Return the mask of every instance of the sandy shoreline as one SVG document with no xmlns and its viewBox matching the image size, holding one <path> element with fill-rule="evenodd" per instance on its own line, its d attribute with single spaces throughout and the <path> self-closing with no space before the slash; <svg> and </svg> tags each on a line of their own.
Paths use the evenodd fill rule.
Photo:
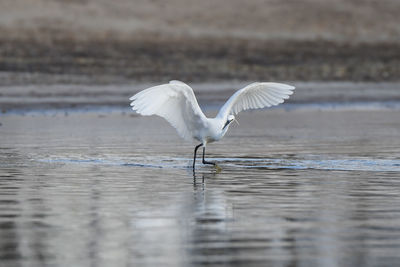
<svg viewBox="0 0 400 267">
<path fill-rule="evenodd" d="M 5 86 L 0 87 L 0 106 L 3 113 L 10 111 L 23 110 L 28 111 L 42 109 L 64 109 L 62 108 L 74 109 L 104 107 L 129 107 L 129 97 L 139 91 L 159 83 L 149 83 L 135 82 L 137 83 L 110 85 L 67 85 L 63 84 L 41 85 L 27 85 Z M 295 93 L 286 103 L 293 104 L 325 104 L 334 103 L 338 105 L 357 103 L 400 103 L 400 83 L 373 83 L 333 82 L 287 82 L 297 87 Z M 201 105 L 214 105 L 218 106 L 225 102 L 235 91 L 243 87 L 251 82 L 226 82 L 215 83 L 189 83 L 192 87 Z"/>
</svg>

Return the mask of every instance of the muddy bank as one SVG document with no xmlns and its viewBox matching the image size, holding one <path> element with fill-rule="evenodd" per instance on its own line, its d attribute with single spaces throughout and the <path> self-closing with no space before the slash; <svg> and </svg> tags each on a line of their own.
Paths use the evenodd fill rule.
<svg viewBox="0 0 400 267">
<path fill-rule="evenodd" d="M 397 0 L 374 1 L 343 0 L 322 1 L 316 0 L 281 1 L 269 0 L 240 1 L 210 0 L 199 1 L 189 0 L 146 1 L 115 0 L 112 5 L 105 1 L 89 0 L 81 1 L 59 0 L 55 1 L 41 0 L 16 0 L 0 2 L 0 71 L 13 74 L 0 77 L 0 85 L 58 83 L 69 84 L 122 84 L 134 81 L 148 81 L 153 82 L 177 79 L 193 82 L 236 80 L 319 81 L 400 81 L 400 18 L 400 4 Z"/>
<path fill-rule="evenodd" d="M 233 80 L 264 80 L 285 81 L 289 80 L 318 81 L 398 81 L 400 77 L 400 46 L 395 43 L 368 43 L 348 44 L 324 41 L 277 41 L 247 40 L 235 38 L 169 38 L 115 39 L 102 39 L 80 40 L 64 38 L 44 41 L 35 39 L 0 39 L 0 71 L 13 74 L 1 78 L 0 85 L 25 84 L 41 84 L 43 75 L 51 77 L 48 82 L 100 84 L 125 83 L 131 81 L 164 81 L 177 78 L 190 82 Z"/>
</svg>

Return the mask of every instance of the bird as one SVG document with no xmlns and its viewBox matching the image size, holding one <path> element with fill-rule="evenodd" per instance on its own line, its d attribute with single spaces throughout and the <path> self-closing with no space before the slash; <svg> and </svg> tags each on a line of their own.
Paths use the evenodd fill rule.
<svg viewBox="0 0 400 267">
<path fill-rule="evenodd" d="M 264 108 L 274 106 L 282 103 L 292 95 L 295 87 L 287 84 L 271 82 L 254 82 L 235 92 L 220 109 L 215 118 L 207 118 L 200 108 L 192 88 L 185 83 L 177 80 L 173 80 L 168 83 L 155 86 L 145 89 L 130 97 L 131 102 L 130 105 L 133 111 L 144 116 L 157 115 L 167 120 L 176 130 L 180 137 L 188 141 L 197 141 L 201 143 L 194 147 L 193 163 L 192 168 L 195 169 L 196 157 L 197 151 L 201 146 L 203 149 L 202 164 L 216 165 L 216 163 L 205 160 L 205 152 L 207 144 L 218 141 L 223 138 L 232 122 L 235 121 L 235 115 L 244 110 Z"/>
</svg>

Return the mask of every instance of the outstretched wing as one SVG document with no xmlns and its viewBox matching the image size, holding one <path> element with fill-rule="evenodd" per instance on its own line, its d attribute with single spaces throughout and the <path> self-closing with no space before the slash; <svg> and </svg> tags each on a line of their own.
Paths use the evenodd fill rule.
<svg viewBox="0 0 400 267">
<path fill-rule="evenodd" d="M 177 131 L 182 138 L 189 140 L 192 138 L 195 131 L 204 127 L 206 118 L 199 106 L 191 87 L 184 83 L 179 81 L 170 81 L 169 84 L 165 84 L 149 88 L 142 91 L 131 97 L 130 100 L 132 100 L 131 105 L 133 110 L 142 115 L 157 115 L 166 119 Z"/>
<path fill-rule="evenodd" d="M 249 85 L 239 90 L 228 99 L 228 100 L 220 110 L 217 117 L 226 119 L 228 115 L 232 114 L 236 114 L 243 110 L 264 108 L 272 106 L 277 105 L 284 102 L 284 100 L 289 98 L 289 96 L 293 94 L 294 87 L 289 85 L 278 83 L 257 82 Z"/>
</svg>

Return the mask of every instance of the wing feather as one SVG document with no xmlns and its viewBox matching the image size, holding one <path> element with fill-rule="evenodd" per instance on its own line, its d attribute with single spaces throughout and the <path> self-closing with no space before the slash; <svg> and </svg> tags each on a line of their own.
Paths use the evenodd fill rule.
<svg viewBox="0 0 400 267">
<path fill-rule="evenodd" d="M 189 140 L 193 137 L 197 129 L 203 128 L 205 124 L 206 118 L 199 106 L 191 87 L 184 83 L 179 81 L 172 81 L 168 84 L 159 85 L 144 90 L 136 94 L 130 98 L 132 109 L 142 115 L 157 115 L 166 119 L 177 131 L 182 138 Z"/>
<path fill-rule="evenodd" d="M 220 110 L 217 117 L 226 119 L 228 115 L 233 115 L 238 113 L 243 110 L 254 109 L 269 107 L 283 103 L 286 98 L 287 100 L 291 94 L 292 96 L 295 87 L 286 84 L 276 83 L 270 83 L 264 82 L 262 83 L 253 83 L 239 90 L 228 99 L 228 100 Z"/>
</svg>

